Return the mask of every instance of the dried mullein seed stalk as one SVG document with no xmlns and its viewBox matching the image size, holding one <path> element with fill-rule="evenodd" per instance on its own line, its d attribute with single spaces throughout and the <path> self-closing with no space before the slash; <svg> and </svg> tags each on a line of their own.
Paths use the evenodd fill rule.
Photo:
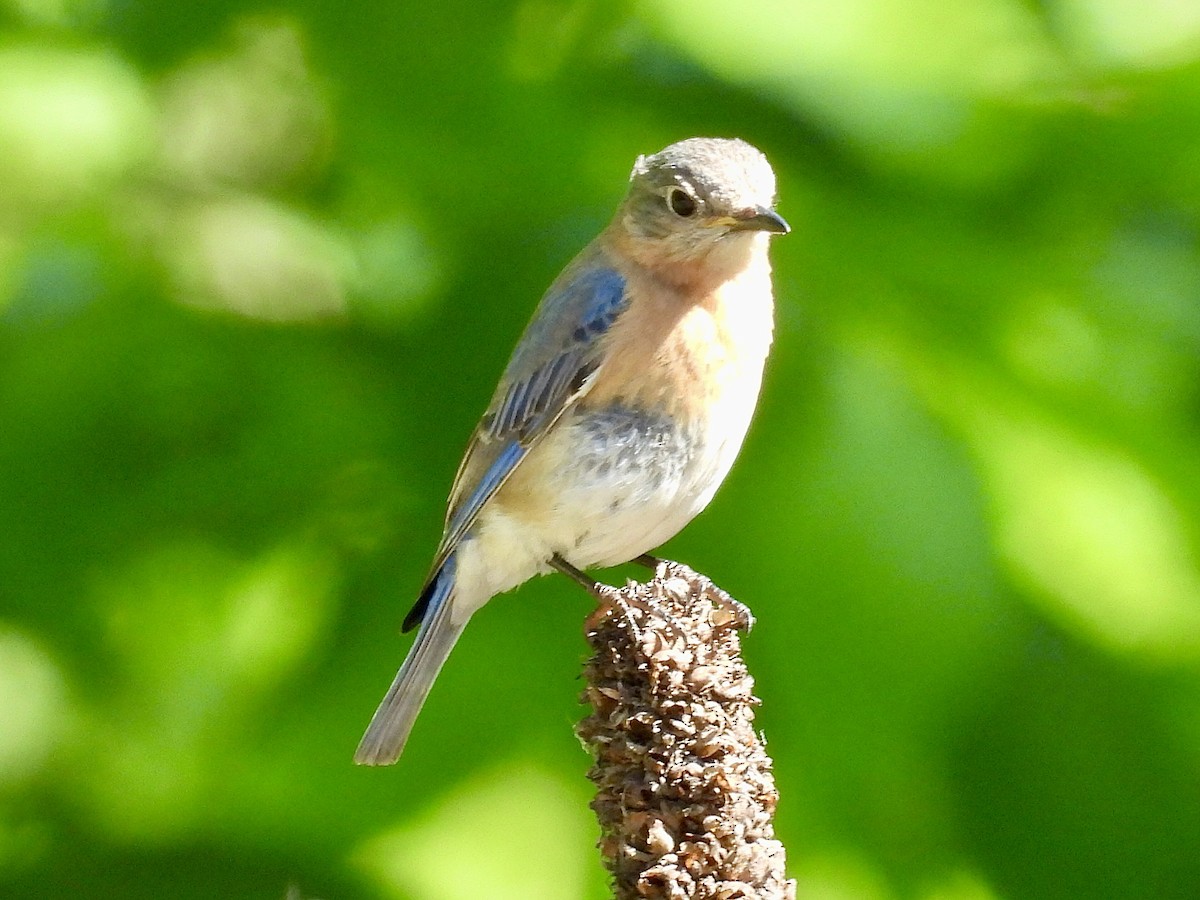
<svg viewBox="0 0 1200 900">
<path fill-rule="evenodd" d="M 753 623 L 747 611 L 703 577 L 680 565 L 663 562 L 652 581 L 613 591 L 606 599 L 607 615 L 594 616 L 587 637 L 594 653 L 586 667 L 586 700 L 593 712 L 577 726 L 577 733 L 596 758 L 588 777 L 598 786 L 593 806 L 603 831 L 599 846 L 613 878 L 615 899 L 652 898 L 695 900 L 793 900 L 796 884 L 785 877 L 785 849 L 774 837 L 772 819 L 777 800 L 770 759 L 753 727 L 753 682 L 740 655 L 739 629 Z"/>
</svg>

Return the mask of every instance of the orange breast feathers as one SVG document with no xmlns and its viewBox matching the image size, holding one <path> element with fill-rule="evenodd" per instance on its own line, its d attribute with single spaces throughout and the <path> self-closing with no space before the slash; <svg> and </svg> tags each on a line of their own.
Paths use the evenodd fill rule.
<svg viewBox="0 0 1200 900">
<path fill-rule="evenodd" d="M 760 265 L 750 266 L 705 291 L 667 284 L 637 271 L 626 276 L 631 303 L 606 336 L 606 358 L 584 402 L 587 407 L 598 408 L 615 403 L 663 413 L 681 422 L 701 423 L 736 410 L 748 412 L 756 403 L 764 363 L 772 340 L 773 305 L 769 269 L 764 253 Z"/>
</svg>

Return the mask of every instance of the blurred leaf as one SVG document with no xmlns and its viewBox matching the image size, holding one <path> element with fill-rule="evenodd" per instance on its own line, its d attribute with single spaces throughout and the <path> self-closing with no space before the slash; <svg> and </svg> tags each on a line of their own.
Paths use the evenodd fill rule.
<svg viewBox="0 0 1200 900">
<path fill-rule="evenodd" d="M 430 900 L 466 900 L 483 896 L 503 900 L 536 897 L 548 900 L 573 900 L 584 896 L 589 874 L 599 873 L 599 863 L 586 847 L 595 829 L 580 789 L 568 790 L 552 776 L 523 767 L 511 767 L 481 776 L 441 801 L 438 807 L 399 831 L 372 838 L 355 853 L 360 865 L 390 889 L 388 896 L 426 898 Z"/>
<path fill-rule="evenodd" d="M 574 721 L 586 596 L 548 577 L 482 609 L 441 677 L 403 762 L 386 772 L 353 768 L 352 747 L 408 643 L 395 631 L 425 576 L 458 457 L 531 310 L 556 273 L 610 219 L 636 155 L 693 134 L 739 135 L 764 148 L 780 176 L 781 209 L 796 229 L 772 247 L 779 315 L 764 395 L 746 450 L 711 507 L 662 551 L 705 571 L 757 611 L 760 624 L 746 642 L 782 794 L 778 825 L 804 896 L 989 900 L 1000 897 L 1200 897 L 1200 668 L 1200 140 L 1200 18 L 1195 3 L 1003 0 L 601 4 L 579 0 L 278 5 L 12 0 L 0 9 L 0 808 L 0 895 L 45 898 L 604 896 Z"/>
</svg>

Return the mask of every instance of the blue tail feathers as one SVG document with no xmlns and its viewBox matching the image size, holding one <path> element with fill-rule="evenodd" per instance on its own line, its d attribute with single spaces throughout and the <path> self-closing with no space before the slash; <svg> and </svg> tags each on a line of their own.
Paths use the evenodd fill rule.
<svg viewBox="0 0 1200 900">
<path fill-rule="evenodd" d="M 451 554 L 428 584 L 409 617 L 420 621 L 420 628 L 413 646 L 376 711 L 356 751 L 354 762 L 367 765 L 387 765 L 396 761 L 402 753 L 413 725 L 442 666 L 467 623 L 467 616 L 457 620 L 452 616 L 456 576 L 456 556 Z"/>
</svg>

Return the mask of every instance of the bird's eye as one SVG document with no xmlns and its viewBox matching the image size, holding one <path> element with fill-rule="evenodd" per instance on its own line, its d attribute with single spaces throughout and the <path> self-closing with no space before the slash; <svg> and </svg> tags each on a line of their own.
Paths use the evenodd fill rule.
<svg viewBox="0 0 1200 900">
<path fill-rule="evenodd" d="M 693 216 L 697 210 L 697 203 L 694 197 L 680 187 L 672 187 L 667 194 L 667 203 L 672 212 L 681 217 L 686 218 Z"/>
</svg>

